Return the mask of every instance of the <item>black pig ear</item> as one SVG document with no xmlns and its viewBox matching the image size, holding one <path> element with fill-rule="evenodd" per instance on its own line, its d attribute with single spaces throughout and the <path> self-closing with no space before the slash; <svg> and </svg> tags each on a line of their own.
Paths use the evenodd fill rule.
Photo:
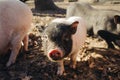
<svg viewBox="0 0 120 80">
<path fill-rule="evenodd" d="M 120 16 L 119 15 L 115 15 L 114 17 L 114 21 L 116 24 L 120 24 Z"/>
<path fill-rule="evenodd" d="M 76 21 L 71 24 L 71 29 L 73 35 L 77 30 L 77 28 L 79 23 L 80 22 Z"/>
</svg>

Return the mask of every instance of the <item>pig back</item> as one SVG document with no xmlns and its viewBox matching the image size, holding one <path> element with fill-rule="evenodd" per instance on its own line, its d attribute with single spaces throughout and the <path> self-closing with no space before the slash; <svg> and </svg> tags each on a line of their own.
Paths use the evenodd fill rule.
<svg viewBox="0 0 120 80">
<path fill-rule="evenodd" d="M 23 28 L 24 25 L 24 28 L 28 28 L 29 27 L 30 29 L 30 25 L 32 18 L 32 13 L 28 6 L 21 2 L 16 0 L 17 1 L 11 0 L 6 0 L 4 1 L 0 1 L 0 28 L 2 28 L 3 30 L 3 28 L 7 30 L 8 29 L 9 30 L 14 28 L 16 30 L 14 31 L 21 29 L 19 28 Z M 27 29 L 22 29 L 25 30 L 29 30 Z M 26 26 L 28 27 L 25 27 Z"/>
</svg>

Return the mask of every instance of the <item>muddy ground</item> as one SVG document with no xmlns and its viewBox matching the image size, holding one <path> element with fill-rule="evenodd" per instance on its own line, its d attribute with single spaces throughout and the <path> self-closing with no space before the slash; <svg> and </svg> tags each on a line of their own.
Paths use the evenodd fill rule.
<svg viewBox="0 0 120 80">
<path fill-rule="evenodd" d="M 54 62 L 49 61 L 47 57 L 44 55 L 44 51 L 42 50 L 41 37 L 41 31 L 42 33 L 41 27 L 47 26 L 48 23 L 55 18 L 60 17 L 65 17 L 65 13 L 64 13 L 57 11 L 46 11 L 42 12 L 34 12 L 33 22 L 33 26 L 36 27 L 32 29 L 29 42 L 29 51 L 24 53 L 21 47 L 20 53 L 15 64 L 14 64 L 8 68 L 5 67 L 6 62 L 7 62 L 9 57 L 10 51 L 5 55 L 1 55 L 0 58 L 0 80 L 120 80 L 120 47 L 119 49 L 116 45 L 116 49 L 107 49 L 107 46 L 104 40 L 99 40 L 96 38 L 87 37 L 87 39 L 82 54 L 79 54 L 77 58 L 78 62 L 77 63 L 77 68 L 75 69 L 74 70 L 69 67 L 69 60 L 67 57 L 65 60 L 65 73 L 61 76 L 56 75 L 57 68 L 57 64 Z M 55 3 L 59 6 L 66 9 L 66 6 L 70 3 Z M 27 2 L 27 3 L 34 11 L 34 6 L 32 2 Z M 119 7 L 120 5 L 116 5 L 111 8 L 114 8 Z M 100 5 L 95 5 L 100 7 L 97 8 L 101 8 Z M 112 6 L 110 5 L 109 4 L 110 7 L 109 8 Z"/>
</svg>

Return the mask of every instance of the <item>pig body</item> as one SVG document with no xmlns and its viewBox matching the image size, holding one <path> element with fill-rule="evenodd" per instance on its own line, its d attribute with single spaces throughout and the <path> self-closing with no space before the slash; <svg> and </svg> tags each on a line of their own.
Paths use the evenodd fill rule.
<svg viewBox="0 0 120 80">
<path fill-rule="evenodd" d="M 106 30 L 111 32 L 116 33 L 120 32 L 119 26 L 120 28 L 120 26 L 115 23 L 114 20 L 114 16 L 116 15 L 120 15 L 120 12 L 115 10 L 105 9 L 96 9 L 89 5 L 90 4 L 82 3 L 72 3 L 68 6 L 67 10 L 67 14 L 66 17 L 76 16 L 80 16 L 85 19 L 87 27 L 87 31 L 90 36 L 97 35 L 99 35 L 96 33 L 100 30 Z"/>
<path fill-rule="evenodd" d="M 77 17 L 73 16 L 75 17 L 71 17 L 67 19 L 64 18 L 60 19 L 56 19 L 51 22 L 45 30 L 44 33 L 45 38 L 47 38 L 43 40 L 44 44 L 43 46 L 45 50 L 45 52 L 49 59 L 53 61 L 58 62 L 58 70 L 57 74 L 60 75 L 62 75 L 64 71 L 64 66 L 63 61 L 64 63 L 64 58 L 70 56 L 71 60 L 71 63 L 70 64 L 72 68 L 75 68 L 76 66 L 76 57 L 78 52 L 79 52 L 83 45 L 85 41 L 86 37 L 86 26 L 84 21 L 81 17 Z"/>
<path fill-rule="evenodd" d="M 7 66 L 9 66 L 14 63 L 19 52 L 19 50 L 21 46 L 21 42 L 23 41 L 24 45 L 24 49 L 27 50 L 28 50 L 28 34 L 27 34 L 31 26 L 32 18 L 32 13 L 28 6 L 21 2 L 17 0 L 0 0 L 0 52 L 1 54 L 7 52 L 8 49 L 11 49 L 11 54 L 9 60 L 6 65 Z"/>
</svg>

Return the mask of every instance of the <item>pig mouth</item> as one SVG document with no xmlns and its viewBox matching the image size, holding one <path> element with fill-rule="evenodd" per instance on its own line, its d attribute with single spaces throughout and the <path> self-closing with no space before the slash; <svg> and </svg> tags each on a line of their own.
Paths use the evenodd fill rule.
<svg viewBox="0 0 120 80">
<path fill-rule="evenodd" d="M 51 50 L 48 54 L 50 55 L 48 55 L 50 59 L 52 59 L 54 61 L 61 60 L 63 58 L 63 54 L 60 50 L 56 49 L 53 49 L 55 50 Z"/>
</svg>

